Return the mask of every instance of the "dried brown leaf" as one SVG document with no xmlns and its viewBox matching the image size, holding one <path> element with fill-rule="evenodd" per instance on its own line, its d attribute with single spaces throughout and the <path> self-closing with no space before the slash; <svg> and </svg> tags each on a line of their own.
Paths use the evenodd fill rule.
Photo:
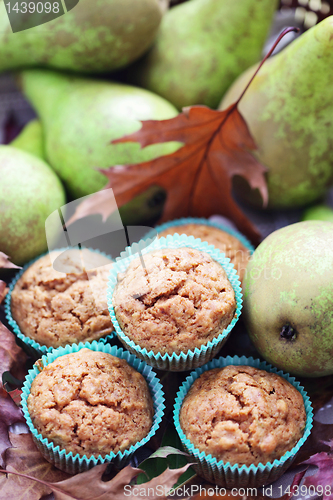
<svg viewBox="0 0 333 500">
<path fill-rule="evenodd" d="M 10 261 L 10 257 L 8 256 L 4 253 L 0 251 L 0 268 L 15 269 L 21 269 L 21 267 L 16 265 Z"/>
<path fill-rule="evenodd" d="M 22 413 L 11 398 L 6 392 L 3 388 L 0 388 L 0 466 L 4 468 L 5 462 L 5 451 L 13 445 L 10 440 L 8 428 L 9 426 L 19 422 L 24 422 L 24 418 Z"/>
<path fill-rule="evenodd" d="M 128 465 L 109 481 L 101 481 L 108 464 L 99 465 L 88 471 L 58 482 L 48 482 L 49 476 L 55 473 L 52 467 L 48 469 L 40 457 L 32 457 L 31 465 L 28 461 L 23 473 L 21 472 L 22 460 L 16 460 L 14 465 L 12 456 L 11 465 L 5 470 L 12 472 L 9 476 L 13 475 L 17 479 L 0 479 L 0 485 L 1 489 L 0 500 L 4 500 L 3 491 L 8 494 L 9 488 L 15 493 L 15 499 L 23 500 L 39 500 L 40 496 L 44 495 L 52 491 L 56 500 L 124 500 L 128 498 L 138 498 L 138 488 L 141 496 L 149 493 L 150 500 L 164 500 L 168 492 L 190 465 L 177 469 L 168 469 L 159 476 L 144 484 L 130 486 L 130 482 L 142 471 Z M 20 496 L 24 489 L 31 495 L 26 497 Z M 6 454 L 14 453 L 11 448 Z M 29 486 L 27 481 L 34 484 Z M 152 494 L 155 489 L 156 495 Z M 6 471 L 1 471 L 4 475 Z M 21 459 L 25 460 L 23 455 Z"/>
<path fill-rule="evenodd" d="M 0 322 L 0 388 L 2 385 L 2 374 L 7 371 L 11 371 L 11 372 L 15 377 L 20 379 L 24 377 L 26 373 L 25 366 L 27 358 L 26 354 L 24 352 L 16 343 L 14 334 L 12 333 Z"/>
<path fill-rule="evenodd" d="M 266 168 L 250 153 L 257 148 L 250 132 L 235 103 L 223 111 L 215 111 L 203 106 L 195 106 L 185 109 L 177 117 L 162 121 L 144 121 L 140 131 L 113 142 L 117 143 L 134 141 L 146 146 L 157 142 L 180 141 L 185 145 L 174 153 L 145 163 L 125 166 L 121 169 L 110 168 L 102 171 L 108 178 L 119 206 L 129 202 L 132 198 L 145 190 L 153 183 L 165 189 L 168 194 L 162 220 L 185 216 L 207 217 L 219 213 L 232 219 L 239 228 L 253 240 L 258 241 L 258 232 L 236 203 L 232 195 L 232 179 L 236 174 L 246 178 L 252 188 L 258 188 L 266 202 L 268 198 L 265 176 Z"/>
<path fill-rule="evenodd" d="M 123 495 L 125 486 L 129 484 L 132 479 L 140 473 L 140 469 L 136 469 L 128 466 L 121 470 L 112 480 L 105 482 L 101 480 L 102 476 L 108 464 L 102 464 L 84 473 L 79 474 L 71 478 L 61 482 L 50 485 L 54 493 L 55 500 L 112 500 L 123 500 L 127 497 Z"/>
<path fill-rule="evenodd" d="M 0 464 L 2 467 L 4 463 L 3 456 L 4 453 L 11 444 L 8 434 L 8 427 L 17 422 L 25 422 L 21 411 L 16 405 L 10 396 L 2 387 L 2 376 L 4 372 L 9 371 L 17 378 L 23 378 L 25 374 L 25 367 L 27 356 L 20 347 L 16 344 L 14 335 L 0 322 Z"/>
<path fill-rule="evenodd" d="M 69 475 L 56 468 L 46 460 L 42 456 L 33 442 L 31 434 L 16 434 L 10 433 L 10 439 L 13 446 L 6 451 L 5 458 L 8 472 L 13 472 L 20 474 L 31 475 L 43 482 L 37 482 L 15 474 L 0 474 L 0 500 L 6 500 L 10 499 L 21 500 L 38 500 L 43 496 L 51 493 L 52 491 L 47 484 L 47 482 L 59 481 L 70 477 Z"/>
</svg>

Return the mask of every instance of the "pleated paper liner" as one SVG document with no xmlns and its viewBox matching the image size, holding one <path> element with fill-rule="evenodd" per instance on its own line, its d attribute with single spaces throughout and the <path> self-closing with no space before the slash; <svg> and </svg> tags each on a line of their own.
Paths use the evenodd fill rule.
<svg viewBox="0 0 333 500">
<path fill-rule="evenodd" d="M 33 381 L 40 371 L 39 367 L 35 365 L 27 374 L 23 387 L 22 400 L 22 410 L 33 439 L 39 450 L 46 459 L 52 463 L 58 468 L 70 474 L 74 474 L 83 472 L 99 464 L 107 463 L 111 463 L 119 467 L 125 466 L 136 450 L 147 443 L 156 432 L 161 422 L 164 412 L 164 393 L 159 380 L 151 367 L 127 351 L 117 347 L 102 343 L 94 340 L 92 343 L 87 342 L 59 348 L 54 350 L 41 358 L 42 363 L 45 367 L 59 357 L 67 354 L 77 352 L 84 348 L 111 354 L 127 361 L 130 365 L 144 376 L 148 385 L 153 402 L 154 412 L 152 427 L 146 437 L 122 452 L 114 453 L 112 451 L 104 457 L 98 456 L 75 455 L 71 452 L 68 453 L 58 445 L 56 446 L 46 438 L 39 434 L 32 422 L 27 407 L 27 399 L 30 393 L 31 385 Z"/>
<path fill-rule="evenodd" d="M 242 295 L 239 278 L 233 266 L 228 258 L 221 252 L 212 245 L 190 236 L 176 234 L 172 236 L 168 235 L 166 238 L 144 239 L 128 248 L 117 258 L 115 263 L 110 271 L 110 276 L 107 296 L 109 309 L 112 321 L 117 335 L 119 339 L 127 349 L 141 359 L 145 360 L 148 364 L 162 370 L 177 371 L 183 371 L 192 369 L 201 366 L 206 363 L 216 355 L 226 341 L 238 319 L 241 313 L 242 305 Z M 220 335 L 199 348 L 195 348 L 186 352 L 168 354 L 155 353 L 151 351 L 148 352 L 146 348 L 142 348 L 127 336 L 122 330 L 117 320 L 114 308 L 112 301 L 112 297 L 116 286 L 118 273 L 123 273 L 134 259 L 138 258 L 139 251 L 144 255 L 153 251 L 168 248 L 181 248 L 188 247 L 200 250 L 208 254 L 223 267 L 234 290 L 236 301 L 236 311 L 233 319 Z"/>
<path fill-rule="evenodd" d="M 257 359 L 237 356 L 233 357 L 228 356 L 227 358 L 222 357 L 213 360 L 192 372 L 183 383 L 177 394 L 174 407 L 174 424 L 184 447 L 196 464 L 194 467 L 198 475 L 213 483 L 230 489 L 244 487 L 259 487 L 270 483 L 278 479 L 290 466 L 294 460 L 298 451 L 310 434 L 313 420 L 313 412 L 310 400 L 304 389 L 295 378 L 268 364 Z M 302 438 L 297 443 L 292 449 L 283 455 L 280 459 L 276 459 L 271 463 L 252 465 L 248 466 L 235 464 L 225 463 L 221 460 L 219 461 L 214 457 L 198 450 L 186 437 L 180 425 L 179 418 L 180 410 L 184 399 L 190 388 L 196 379 L 204 372 L 211 369 L 224 367 L 229 365 L 244 365 L 251 366 L 280 375 L 293 385 L 301 394 L 303 398 L 306 414 L 306 424 Z"/>
</svg>

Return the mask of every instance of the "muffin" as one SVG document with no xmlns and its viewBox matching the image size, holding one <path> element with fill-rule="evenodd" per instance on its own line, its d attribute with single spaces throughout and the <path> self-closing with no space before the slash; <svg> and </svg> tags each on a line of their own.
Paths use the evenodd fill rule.
<svg viewBox="0 0 333 500">
<path fill-rule="evenodd" d="M 134 259 L 123 273 L 118 273 L 118 281 L 112 297 L 112 302 L 116 318 L 122 331 L 133 341 L 142 348 L 157 354 L 178 354 L 199 348 L 220 335 L 235 317 L 236 305 L 235 292 L 222 265 L 205 252 L 195 248 L 182 247 L 158 249 L 148 253 L 143 257 L 144 267 L 141 258 Z"/>
<path fill-rule="evenodd" d="M 22 334 L 42 346 L 53 348 L 69 344 L 90 341 L 106 336 L 114 329 L 108 312 L 106 295 L 108 274 L 112 263 L 111 259 L 89 249 L 73 249 L 64 253 L 60 251 L 55 251 L 38 259 L 26 269 L 13 287 L 10 300 L 10 308 L 11 316 L 18 326 Z M 51 263 L 63 253 L 61 267 L 65 272 L 58 272 Z M 90 270 L 86 270 L 81 266 L 83 261 Z"/>
<path fill-rule="evenodd" d="M 59 357 L 45 367 L 33 380 L 27 402 L 27 408 L 33 425 L 42 436 L 65 451 L 88 457 L 92 455 L 104 457 L 112 452 L 124 451 L 147 436 L 152 426 L 153 418 L 153 404 L 147 383 L 144 377 L 124 360 L 104 352 L 98 352 L 85 348 Z"/>
<path fill-rule="evenodd" d="M 271 462 L 282 457 L 286 452 L 291 450 L 302 437 L 306 423 L 306 413 L 302 396 L 298 390 L 281 376 L 250 366 L 231 366 L 206 371 L 193 383 L 184 400 L 180 412 L 179 419 L 180 425 L 186 437 L 198 450 L 230 464 L 247 465 Z"/>
<path fill-rule="evenodd" d="M 156 229 L 160 237 L 164 237 L 168 235 L 172 235 L 176 233 L 181 234 L 191 235 L 213 245 L 226 255 L 234 266 L 241 282 L 244 277 L 247 265 L 251 255 L 250 247 L 252 246 L 248 243 L 246 247 L 239 238 L 246 240 L 242 235 L 236 236 L 237 233 L 233 234 L 222 229 L 213 223 L 188 222 L 183 224 L 177 224 L 177 219 L 174 225 L 167 224 L 164 230 L 162 225 L 160 230 L 158 227 Z"/>
<path fill-rule="evenodd" d="M 191 372 L 179 389 L 175 400 L 174 411 L 174 423 L 183 445 L 191 457 L 197 474 L 209 481 L 229 489 L 244 487 L 259 487 L 276 481 L 292 464 L 299 450 L 309 436 L 312 428 L 313 414 L 310 400 L 303 388 L 294 378 L 263 361 L 249 357 L 228 356 L 213 359 L 203 366 Z"/>
</svg>

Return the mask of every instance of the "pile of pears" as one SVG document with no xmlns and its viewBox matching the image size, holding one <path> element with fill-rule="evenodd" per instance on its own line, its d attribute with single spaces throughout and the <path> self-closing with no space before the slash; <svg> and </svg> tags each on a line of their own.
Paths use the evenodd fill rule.
<svg viewBox="0 0 333 500">
<path fill-rule="evenodd" d="M 182 143 L 160 143 L 143 148 L 137 143 L 110 144 L 113 140 L 139 130 L 143 119 L 163 120 L 175 117 L 185 105 L 202 105 L 223 109 L 238 98 L 260 61 L 278 4 L 278 0 L 189 0 L 170 9 L 167 0 L 81 0 L 65 14 L 39 26 L 13 33 L 4 5 L 0 4 L 0 71 L 14 70 L 19 87 L 34 108 L 38 118 L 29 124 L 10 146 L 1 146 L 0 177 L 0 248 L 19 266 L 47 249 L 44 224 L 47 217 L 70 201 L 96 192 L 107 184 L 107 178 L 99 171 L 116 165 L 137 163 L 173 153 Z M 302 35 L 264 65 L 241 101 L 240 109 L 258 146 L 255 156 L 266 166 L 270 208 L 292 208 L 306 205 L 322 197 L 333 180 L 333 88 L 331 84 L 333 67 L 333 19 L 328 18 Z M 119 210 L 125 225 L 155 223 L 161 215 L 167 194 L 160 186 L 152 184 L 148 189 Z M 260 208 L 263 200 L 240 179 L 236 186 L 239 196 Z"/>
<path fill-rule="evenodd" d="M 70 201 L 96 192 L 106 185 L 107 179 L 99 170 L 121 164 L 138 163 L 171 153 L 181 147 L 180 143 L 155 144 L 142 149 L 138 143 L 110 144 L 113 140 L 138 130 L 143 119 L 163 120 L 175 117 L 183 105 L 205 103 L 215 107 L 233 80 L 252 64 L 259 61 L 277 4 L 277 0 L 239 0 L 239 5 L 231 7 L 229 0 L 189 0 L 183 5 L 168 10 L 168 0 L 81 0 L 65 14 L 38 26 L 13 33 L 3 2 L 0 6 L 0 71 L 15 70 L 19 87 L 35 109 L 38 119 L 28 125 L 10 146 L 2 146 L 0 166 L 0 247 L 18 266 L 47 250 L 44 224 L 47 217 Z M 161 215 L 167 194 L 160 186 L 154 184 L 119 211 L 125 225 L 156 222 Z M 167 82 L 168 77 L 175 95 L 149 84 L 137 86 L 143 74 L 151 74 L 153 81 Z M 117 72 L 126 67 L 123 78 Z M 171 55 L 173 66 L 165 59 Z M 151 64 L 151 55 L 157 63 Z"/>
</svg>

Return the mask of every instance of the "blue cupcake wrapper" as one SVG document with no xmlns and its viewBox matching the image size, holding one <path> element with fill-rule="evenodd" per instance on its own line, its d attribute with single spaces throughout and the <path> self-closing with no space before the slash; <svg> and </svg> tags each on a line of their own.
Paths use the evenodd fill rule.
<svg viewBox="0 0 333 500">
<path fill-rule="evenodd" d="M 230 489 L 234 487 L 259 487 L 270 483 L 278 479 L 294 461 L 296 454 L 309 436 L 311 431 L 313 419 L 313 411 L 310 400 L 305 390 L 295 378 L 265 362 L 258 359 L 236 356 L 232 357 L 228 356 L 215 359 L 194 371 L 186 378 L 179 390 L 176 397 L 174 407 L 174 424 L 185 449 L 194 458 L 196 472 L 207 480 Z M 198 450 L 186 437 L 180 425 L 179 418 L 180 410 L 184 399 L 190 388 L 196 379 L 204 372 L 211 369 L 224 367 L 230 365 L 244 365 L 251 366 L 280 375 L 293 385 L 302 395 L 307 416 L 305 429 L 302 437 L 297 443 L 292 450 L 285 453 L 280 459 L 276 459 L 271 463 L 252 465 L 248 466 L 244 465 L 238 466 L 237 464 L 231 465 L 230 462 L 225 463 L 221 460 L 219 461 L 214 457 Z"/>
<path fill-rule="evenodd" d="M 50 353 L 43 355 L 41 359 L 44 366 L 49 364 L 59 357 L 68 354 L 79 351 L 84 348 L 107 353 L 125 360 L 135 369 L 145 377 L 153 400 L 154 409 L 153 424 L 147 436 L 128 449 L 121 452 L 115 453 L 111 452 L 103 458 L 101 455 L 88 457 L 86 455 L 80 456 L 79 454 L 73 455 L 72 451 L 66 454 L 66 450 L 56 446 L 46 438 L 39 434 L 32 422 L 27 407 L 27 399 L 30 393 L 31 385 L 40 370 L 35 364 L 26 377 L 22 390 L 21 403 L 24 416 L 35 443 L 39 450 L 46 459 L 52 463 L 58 468 L 70 474 L 74 474 L 83 472 L 99 464 L 107 463 L 111 463 L 119 467 L 124 466 L 137 449 L 146 444 L 156 432 L 161 422 L 164 412 L 165 407 L 164 403 L 165 399 L 161 383 L 152 368 L 127 351 L 114 345 L 93 341 L 92 343 L 86 342 L 85 344 L 81 343 L 55 349 Z"/>
<path fill-rule="evenodd" d="M 183 371 L 192 369 L 201 366 L 206 363 L 216 355 L 226 341 L 230 333 L 237 321 L 241 313 L 242 305 L 242 293 L 238 276 L 233 266 L 225 255 L 212 245 L 190 236 L 176 235 L 149 240 L 145 239 L 127 248 L 117 259 L 110 272 L 107 297 L 111 319 L 115 328 L 116 334 L 129 351 L 133 353 L 141 359 L 145 360 L 148 364 L 162 370 L 177 371 Z M 180 248 L 183 247 L 188 247 L 200 250 L 205 252 L 222 265 L 234 290 L 237 305 L 234 318 L 225 330 L 215 338 L 199 348 L 185 352 L 169 354 L 154 353 L 152 350 L 148 352 L 146 348 L 142 348 L 129 338 L 122 330 L 117 320 L 112 301 L 112 298 L 117 281 L 117 275 L 124 272 L 132 261 L 138 257 L 138 250 L 144 255 L 158 249 L 169 248 Z"/>
<path fill-rule="evenodd" d="M 19 326 L 12 316 L 11 307 L 11 300 L 12 292 L 17 282 L 28 268 L 35 262 L 49 253 L 50 252 L 46 252 L 33 259 L 22 268 L 16 275 L 10 284 L 9 289 L 4 302 L 4 308 L 7 321 L 16 337 L 23 342 L 22 346 L 28 355 L 34 358 L 38 358 L 56 348 L 44 346 L 33 339 L 23 334 Z M 101 251 L 95 249 L 82 246 L 81 249 L 86 249 L 104 256 L 112 260 L 112 257 Z M 105 337 L 98 339 L 100 341 L 110 342 L 114 337 L 114 332 L 112 332 Z M 52 251 L 61 251 L 68 250 L 69 248 L 52 249 Z"/>
<path fill-rule="evenodd" d="M 252 256 L 254 251 L 254 247 L 246 237 L 241 233 L 219 222 L 211 221 L 205 218 L 195 218 L 189 217 L 187 218 L 183 218 L 172 220 L 157 226 L 152 230 L 147 233 L 144 237 L 144 239 L 153 239 L 156 234 L 173 227 L 180 226 L 188 224 L 193 224 L 204 225 L 216 228 L 221 230 L 233 236 L 239 240 L 249 251 Z"/>
</svg>

